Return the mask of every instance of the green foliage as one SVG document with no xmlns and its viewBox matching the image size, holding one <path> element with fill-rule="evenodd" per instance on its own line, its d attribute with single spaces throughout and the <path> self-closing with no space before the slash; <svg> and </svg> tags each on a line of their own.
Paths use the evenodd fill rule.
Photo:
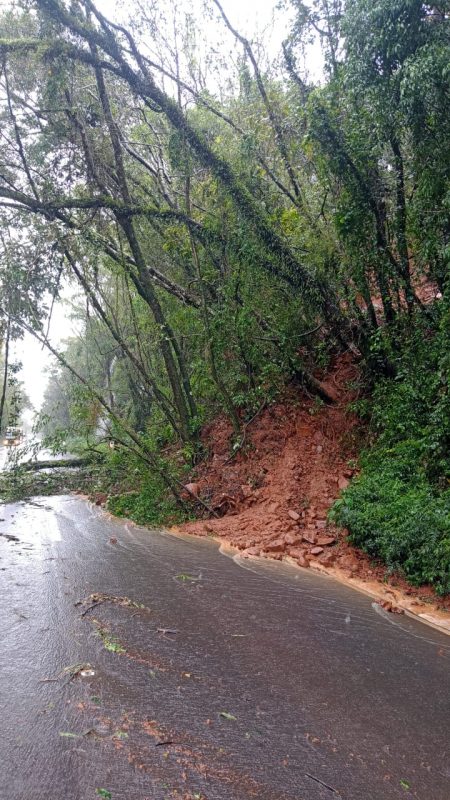
<svg viewBox="0 0 450 800">
<path fill-rule="evenodd" d="M 361 472 L 335 504 L 331 513 L 332 518 L 349 529 L 352 541 L 371 555 L 379 557 L 393 570 L 400 570 L 414 583 L 432 583 L 440 594 L 450 593 L 450 452 L 448 431 L 449 411 L 448 389 L 449 385 L 447 326 L 448 313 L 445 301 L 434 309 L 435 319 L 432 327 L 429 319 L 417 318 L 400 333 L 402 345 L 398 357 L 398 370 L 396 378 L 379 382 L 374 391 L 371 422 L 374 440 L 370 448 L 361 457 Z"/>
<path fill-rule="evenodd" d="M 332 518 L 349 529 L 351 541 L 371 555 L 381 558 L 391 569 L 401 571 L 415 584 L 432 583 L 440 594 L 450 593 L 450 490 L 438 493 L 429 482 L 418 464 L 424 453 L 414 440 L 388 450 L 381 449 L 362 459 L 362 475 L 353 482 L 336 503 L 331 514 Z"/>
<path fill-rule="evenodd" d="M 130 518 L 137 523 L 143 525 L 157 526 L 184 521 L 187 515 L 177 506 L 174 498 L 169 492 L 159 476 L 150 473 L 142 481 L 139 490 L 114 495 L 109 498 L 107 506 L 109 511 L 118 516 Z"/>
<path fill-rule="evenodd" d="M 46 471 L 28 471 L 20 466 L 0 473 L 0 501 L 5 502 L 15 502 L 35 496 L 51 496 L 57 494 L 66 494 L 72 491 L 81 491 L 87 494 L 101 490 L 107 481 L 104 465 L 92 465 L 74 470 L 56 468 Z"/>
<path fill-rule="evenodd" d="M 121 644 L 119 640 L 116 636 L 112 635 L 108 629 L 100 625 L 97 625 L 97 632 L 102 641 L 103 645 L 107 651 L 118 654 L 122 654 L 126 653 L 125 647 Z"/>
</svg>

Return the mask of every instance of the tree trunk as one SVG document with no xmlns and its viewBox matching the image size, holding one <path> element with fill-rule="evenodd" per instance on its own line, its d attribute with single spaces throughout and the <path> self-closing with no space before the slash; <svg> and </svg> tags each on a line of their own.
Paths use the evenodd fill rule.
<svg viewBox="0 0 450 800">
<path fill-rule="evenodd" d="M 195 410 L 195 406 L 187 377 L 187 371 L 182 364 L 184 374 L 181 381 L 177 369 L 174 353 L 180 365 L 181 355 L 175 344 L 175 337 L 165 318 L 160 304 L 147 271 L 145 262 L 132 219 L 125 214 L 117 212 L 116 216 L 127 240 L 138 271 L 140 292 L 150 308 L 160 332 L 160 348 L 171 387 L 175 403 L 180 419 L 180 429 L 184 440 L 188 441 L 193 439 L 190 423 L 190 417 L 191 409 Z M 117 128 L 112 115 L 111 107 L 102 70 L 96 66 L 95 71 L 99 95 L 109 132 L 115 160 L 116 174 L 123 200 L 129 205 L 131 200 L 122 155 L 122 148 Z M 92 53 L 96 56 L 96 46 L 91 46 Z M 184 393 L 184 387 L 188 390 L 187 399 Z"/>
<path fill-rule="evenodd" d="M 4 414 L 8 379 L 9 359 L 10 335 L 10 320 L 8 319 L 6 331 L 5 343 L 3 376 L 1 397 L 0 398 L 0 432 L 3 432 L 4 422 Z"/>
<path fill-rule="evenodd" d="M 406 227 L 407 220 L 406 215 L 406 204 L 404 180 L 404 173 L 403 160 L 399 143 L 394 135 L 391 139 L 391 145 L 394 156 L 394 162 L 396 178 L 396 219 L 397 247 L 400 260 L 400 268 L 401 278 L 404 288 L 405 298 L 409 313 L 412 313 L 415 298 L 415 294 L 411 282 Z"/>
</svg>

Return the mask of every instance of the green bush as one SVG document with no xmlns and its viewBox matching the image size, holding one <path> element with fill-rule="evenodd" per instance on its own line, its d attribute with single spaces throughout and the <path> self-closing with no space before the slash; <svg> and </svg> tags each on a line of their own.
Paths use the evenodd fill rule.
<svg viewBox="0 0 450 800">
<path fill-rule="evenodd" d="M 382 559 L 390 569 L 402 571 L 413 584 L 432 583 L 439 594 L 450 593 L 450 471 L 448 335 L 446 306 L 437 304 L 433 307 L 434 320 L 430 321 L 430 315 L 409 320 L 403 331 L 399 331 L 399 343 L 395 378 L 378 382 L 373 394 L 371 422 L 372 444 L 360 458 L 361 473 L 335 504 L 330 514 L 330 518 L 349 529 L 351 541 L 371 555 Z"/>
<path fill-rule="evenodd" d="M 402 461 L 393 467 L 397 452 L 390 452 L 391 462 L 386 460 L 385 469 L 370 467 L 363 469 L 362 475 L 353 482 L 333 508 L 332 515 L 335 520 L 349 529 L 351 541 L 371 555 L 379 557 L 393 570 L 401 570 L 413 584 L 432 583 L 439 594 L 450 593 L 450 490 L 437 495 L 424 477 L 421 481 L 415 474 L 409 478 L 410 465 Z"/>
<path fill-rule="evenodd" d="M 130 518 L 137 523 L 142 525 L 159 526 L 182 521 L 187 517 L 176 503 L 174 498 L 167 489 L 158 475 L 150 474 L 144 478 L 138 491 L 134 491 L 115 495 L 109 498 L 107 506 L 109 511 L 118 516 Z"/>
</svg>

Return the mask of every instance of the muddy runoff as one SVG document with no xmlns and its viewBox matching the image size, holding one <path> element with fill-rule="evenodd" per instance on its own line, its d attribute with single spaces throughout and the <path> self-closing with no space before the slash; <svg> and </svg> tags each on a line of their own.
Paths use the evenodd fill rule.
<svg viewBox="0 0 450 800">
<path fill-rule="evenodd" d="M 335 796 L 354 800 L 405 798 L 445 800 L 449 797 L 449 676 L 450 638 L 409 618 L 386 613 L 370 599 L 326 577 L 285 564 L 234 559 L 220 552 L 214 541 L 142 529 L 112 519 L 82 499 L 68 497 L 44 498 L 0 507 L 0 680 L 2 715 L 0 799 L 5 800 L 157 800 L 176 798 L 187 800 L 321 800 Z"/>
</svg>

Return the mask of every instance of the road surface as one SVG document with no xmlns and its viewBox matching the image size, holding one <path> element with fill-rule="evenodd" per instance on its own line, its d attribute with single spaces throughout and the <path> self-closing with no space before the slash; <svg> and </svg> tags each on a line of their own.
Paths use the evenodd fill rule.
<svg viewBox="0 0 450 800">
<path fill-rule="evenodd" d="M 60 497 L 0 507 L 0 687 L 1 691 L 0 800 L 168 800 L 334 800 L 449 799 L 450 791 L 449 735 L 450 731 L 449 681 L 450 638 L 409 618 L 376 610 L 370 599 L 327 578 L 272 562 L 238 562 L 220 552 L 213 541 L 174 537 L 167 533 L 146 531 L 111 519 L 79 498 Z"/>
</svg>

